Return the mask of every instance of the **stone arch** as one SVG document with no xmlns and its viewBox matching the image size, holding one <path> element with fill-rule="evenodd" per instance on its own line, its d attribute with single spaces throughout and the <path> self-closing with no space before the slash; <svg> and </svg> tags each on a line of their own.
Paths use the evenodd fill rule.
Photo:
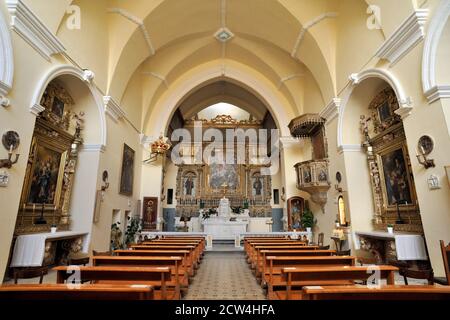
<svg viewBox="0 0 450 320">
<path fill-rule="evenodd" d="M 445 0 L 441 0 L 439 4 L 435 9 L 435 13 L 429 24 L 427 34 L 425 38 L 424 44 L 422 66 L 422 84 L 424 93 L 427 97 L 430 103 L 443 97 L 450 97 L 450 83 L 440 83 L 439 75 L 439 56 L 450 51 L 450 44 L 442 38 L 450 36 L 450 28 L 449 24 L 450 8 L 450 2 Z"/>
<path fill-rule="evenodd" d="M 0 13 L 0 96 L 7 95 L 11 89 L 13 84 L 14 66 L 14 62 L 13 49 L 11 37 L 11 32 L 7 21 L 2 13 Z"/>
<path fill-rule="evenodd" d="M 344 127 L 346 115 L 350 110 L 347 110 L 352 97 L 356 89 L 366 81 L 372 81 L 376 79 L 389 85 L 394 91 L 397 97 L 400 107 L 396 112 L 398 114 L 404 119 L 409 115 L 412 109 L 412 103 L 411 98 L 406 95 L 404 90 L 399 81 L 391 72 L 382 69 L 372 68 L 363 71 L 357 74 L 352 74 L 350 77 L 350 84 L 344 92 L 343 94 L 341 106 L 339 110 L 339 117 L 337 137 L 338 149 L 341 151 L 346 149 L 356 151 L 360 151 L 360 146 L 344 141 Z"/>
<path fill-rule="evenodd" d="M 91 145 L 97 145 L 98 149 L 102 150 L 106 145 L 107 129 L 104 108 L 103 97 L 94 84 L 89 80 L 88 71 L 82 70 L 70 65 L 58 65 L 48 71 L 40 81 L 35 92 L 34 92 L 30 107 L 30 112 L 34 113 L 39 112 L 42 110 L 40 103 L 41 98 L 47 86 L 52 80 L 63 77 L 68 78 L 76 79 L 79 84 L 83 83 L 84 87 L 88 89 L 98 111 L 97 123 L 99 130 L 99 134 L 88 143 Z M 83 89 L 83 86 L 79 87 Z"/>
<path fill-rule="evenodd" d="M 219 79 L 227 79 L 236 83 L 243 84 L 260 98 L 264 102 L 271 113 L 279 129 L 282 136 L 290 136 L 287 126 L 281 126 L 282 123 L 289 123 L 291 115 L 288 115 L 284 110 L 282 104 L 269 87 L 260 81 L 244 72 L 228 65 L 225 73 L 221 66 L 215 66 L 198 73 L 195 78 L 189 78 L 178 86 L 171 95 L 165 98 L 160 105 L 160 112 L 152 122 L 155 124 L 153 132 L 146 132 L 155 136 L 161 132 L 165 132 L 176 109 L 180 101 L 195 89 L 204 84 Z M 148 128 L 148 123 L 145 124 Z"/>
</svg>

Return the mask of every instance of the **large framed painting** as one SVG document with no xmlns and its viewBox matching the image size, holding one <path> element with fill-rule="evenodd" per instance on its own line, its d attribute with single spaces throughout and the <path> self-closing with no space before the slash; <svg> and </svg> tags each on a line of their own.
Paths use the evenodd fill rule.
<svg viewBox="0 0 450 320">
<path fill-rule="evenodd" d="M 212 163 L 209 167 L 207 178 L 208 179 L 207 184 L 210 189 L 214 191 L 219 191 L 225 189 L 230 192 L 236 192 L 240 189 L 241 179 L 240 170 L 239 165 L 235 164 L 216 163 Z"/>
<path fill-rule="evenodd" d="M 381 180 L 382 180 L 383 202 L 387 210 L 396 210 L 397 204 L 400 204 L 404 206 L 411 206 L 415 205 L 415 194 L 408 159 L 408 155 L 406 147 L 403 143 L 392 145 L 377 156 L 379 164 Z"/>
<path fill-rule="evenodd" d="M 142 210 L 143 217 L 142 215 L 143 223 L 143 230 L 146 231 L 156 230 L 157 226 L 158 201 L 158 197 L 144 197 L 143 202 L 143 212 Z"/>
<path fill-rule="evenodd" d="M 134 175 L 134 171 L 135 151 L 126 144 L 124 144 L 122 162 L 120 185 L 119 193 L 128 196 L 132 196 L 133 192 Z"/>
<path fill-rule="evenodd" d="M 288 215 L 288 231 L 297 230 L 301 228 L 301 217 L 305 207 L 305 200 L 302 198 L 297 196 L 288 199 L 287 209 Z"/>
<path fill-rule="evenodd" d="M 55 146 L 40 139 L 34 139 L 31 150 L 33 155 L 30 159 L 32 160 L 30 175 L 25 182 L 25 193 L 26 204 L 28 207 L 45 204 L 45 206 L 56 207 L 59 205 L 63 181 L 63 175 L 67 156 L 67 152 Z"/>
</svg>

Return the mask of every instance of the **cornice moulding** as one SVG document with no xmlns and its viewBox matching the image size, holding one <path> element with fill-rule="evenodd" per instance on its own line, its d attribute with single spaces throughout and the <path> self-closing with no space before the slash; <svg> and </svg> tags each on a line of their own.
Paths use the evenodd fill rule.
<svg viewBox="0 0 450 320">
<path fill-rule="evenodd" d="M 342 145 L 338 147 L 338 151 L 339 153 L 350 152 L 361 152 L 363 150 L 361 145 L 357 145 L 350 144 L 348 145 Z"/>
<path fill-rule="evenodd" d="M 117 122 L 125 117 L 126 115 L 122 108 L 115 102 L 111 96 L 104 96 L 103 99 L 104 104 L 105 108 L 105 113 L 111 117 L 115 122 Z"/>
<path fill-rule="evenodd" d="M 39 104 L 35 104 L 30 107 L 30 112 L 37 117 L 38 115 L 39 117 L 39 114 L 45 110 L 45 107 L 44 107 Z"/>
<path fill-rule="evenodd" d="M 381 59 L 389 60 L 391 68 L 394 65 L 408 53 L 421 41 L 423 40 L 425 35 L 424 26 L 427 20 L 428 14 L 428 9 L 420 9 L 413 12 L 393 33 L 383 44 L 377 51 L 375 55 Z"/>
<path fill-rule="evenodd" d="M 66 50 L 64 46 L 60 41 L 41 21 L 21 0 L 5 0 L 6 5 L 11 16 L 11 25 L 12 29 L 37 51 L 41 56 L 50 62 L 52 55 L 62 53 Z"/>
<path fill-rule="evenodd" d="M 441 99 L 446 99 L 450 98 L 450 85 L 438 85 L 431 88 L 425 92 L 425 94 L 428 100 L 429 104 Z"/>
<path fill-rule="evenodd" d="M 82 151 L 87 152 L 97 152 L 104 153 L 106 150 L 106 146 L 102 144 L 85 144 L 83 145 L 82 146 Z"/>
<path fill-rule="evenodd" d="M 319 114 L 319 115 L 327 120 L 327 122 L 330 122 L 336 118 L 339 114 L 339 110 L 341 103 L 341 99 L 339 98 L 333 98 L 330 102 Z"/>
</svg>

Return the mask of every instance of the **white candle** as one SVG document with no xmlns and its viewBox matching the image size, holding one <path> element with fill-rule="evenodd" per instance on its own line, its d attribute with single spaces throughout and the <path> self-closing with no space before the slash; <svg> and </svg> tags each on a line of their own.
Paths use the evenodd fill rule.
<svg viewBox="0 0 450 320">
<path fill-rule="evenodd" d="M 11 143 L 9 153 L 12 153 L 13 149 L 13 145 Z"/>
</svg>

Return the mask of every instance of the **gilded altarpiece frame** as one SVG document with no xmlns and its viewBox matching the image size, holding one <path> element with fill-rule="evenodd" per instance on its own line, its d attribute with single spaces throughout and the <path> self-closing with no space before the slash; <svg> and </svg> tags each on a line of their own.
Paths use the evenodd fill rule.
<svg viewBox="0 0 450 320">
<path fill-rule="evenodd" d="M 365 139 L 363 146 L 366 150 L 371 181 L 375 213 L 373 221 L 375 229 L 386 230 L 387 224 L 394 224 L 397 231 L 423 233 L 423 230 L 409 155 L 406 142 L 406 137 L 401 119 L 395 112 L 399 107 L 394 91 L 389 88 L 382 90 L 374 99 L 368 107 L 372 114 L 370 118 L 373 124 L 374 137 L 369 137 L 367 124 L 364 131 Z M 396 200 L 404 200 L 398 207 L 405 224 L 395 224 L 398 218 Z M 393 185 L 397 189 L 395 198 L 393 194 Z"/>
<path fill-rule="evenodd" d="M 28 159 L 24 183 L 21 196 L 20 206 L 16 222 L 15 236 L 34 233 L 48 232 L 51 225 L 56 225 L 59 230 L 68 230 L 70 223 L 70 202 L 78 155 L 78 149 L 82 142 L 81 136 L 82 124 L 81 115 L 76 115 L 66 108 L 74 104 L 69 94 L 56 80 L 49 84 L 42 97 L 41 105 L 46 109 L 37 117 Z M 42 209 L 45 223 L 41 224 L 37 223 L 42 214 Z M 74 118 L 76 123 L 72 125 Z"/>
</svg>

